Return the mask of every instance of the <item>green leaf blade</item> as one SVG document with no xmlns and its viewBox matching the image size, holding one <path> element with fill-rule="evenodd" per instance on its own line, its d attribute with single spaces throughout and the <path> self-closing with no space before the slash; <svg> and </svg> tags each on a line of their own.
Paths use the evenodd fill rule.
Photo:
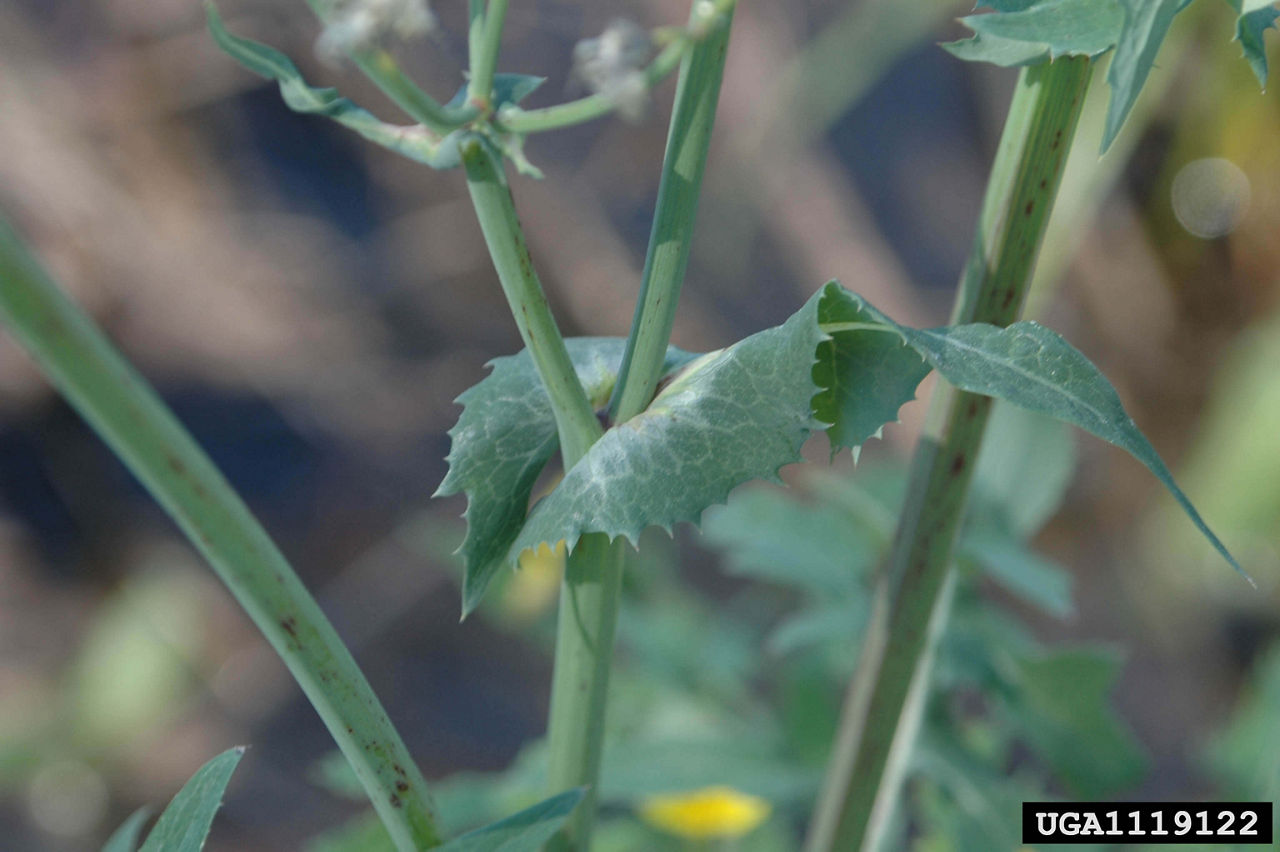
<svg viewBox="0 0 1280 852">
<path fill-rule="evenodd" d="M 1268 74 L 1268 64 L 1266 55 L 1265 38 L 1266 29 L 1276 29 L 1276 22 L 1280 17 L 1280 11 L 1271 4 L 1251 9 L 1246 7 L 1242 9 L 1240 0 L 1232 0 L 1239 13 L 1235 39 L 1240 42 L 1245 58 L 1258 80 L 1261 87 L 1265 90 Z"/>
<path fill-rule="evenodd" d="M 141 831 L 150 814 L 150 808 L 143 807 L 136 811 L 125 820 L 109 838 L 102 848 L 102 852 L 136 852 Z"/>
<path fill-rule="evenodd" d="M 1020 407 L 1070 423 L 1129 452 L 1158 478 L 1223 558 L 1246 578 L 1243 569 L 1198 513 L 1156 451 L 1129 416 L 1113 386 L 1087 358 L 1056 333 L 1034 322 L 1021 322 L 1002 328 L 981 323 L 916 331 L 899 325 L 853 294 L 847 294 L 888 327 L 896 330 L 936 368 L 943 378 L 961 390 L 1004 399 Z"/>
<path fill-rule="evenodd" d="M 586 793 L 583 787 L 563 792 L 509 817 L 461 836 L 439 847 L 437 852 L 538 852 L 562 826 Z"/>
<path fill-rule="evenodd" d="M 878 437 L 885 424 L 897 421 L 900 407 L 915 399 L 916 388 L 931 369 L 923 358 L 898 336 L 868 327 L 878 325 L 878 320 L 859 303 L 842 296 L 845 291 L 832 282 L 823 290 L 819 308 L 819 324 L 830 337 L 819 344 L 812 377 L 819 390 L 812 402 L 815 417 L 831 425 L 827 430 L 833 451 L 849 447 L 857 457 L 858 447 L 871 437 Z"/>
<path fill-rule="evenodd" d="M 463 615 L 473 610 L 498 570 L 509 562 L 506 554 L 524 523 L 535 481 L 559 447 L 553 409 L 528 351 L 490 361 L 491 373 L 455 400 L 465 407 L 450 435 L 452 443 L 448 473 L 435 496 L 464 493 L 468 499 L 466 537 L 460 549 L 466 565 L 463 595 Z M 565 341 L 569 356 L 593 406 L 603 405 L 612 391 L 626 342 L 616 338 L 576 338 Z M 664 369 L 670 373 L 695 356 L 670 347 Z"/>
<path fill-rule="evenodd" d="M 224 752 L 201 767 L 183 787 L 162 814 L 139 852 L 200 852 L 209 833 L 214 816 L 221 806 L 223 795 L 233 773 L 244 754 L 244 747 L 235 747 Z"/>
<path fill-rule="evenodd" d="M 993 13 L 967 16 L 960 20 L 976 33 L 976 38 L 947 47 L 960 58 L 992 61 L 1002 65 L 1019 65 L 1062 56 L 1097 56 L 1114 46 L 1120 36 L 1124 15 L 1116 0 L 1045 0 L 1045 2 L 988 3 L 997 10 Z"/>
<path fill-rule="evenodd" d="M 605 433 L 553 492 L 535 508 L 507 555 L 511 562 L 524 550 L 564 540 L 571 550 L 583 534 L 596 532 L 625 537 L 634 545 L 644 527 L 657 525 L 669 529 L 677 522 L 697 522 L 705 508 L 725 501 L 731 488 L 755 478 L 776 480 L 780 467 L 800 460 L 800 447 L 819 423 L 811 414 L 813 364 L 817 345 L 825 339 L 816 322 L 821 291 L 783 325 L 753 335 L 728 348 L 702 357 L 692 363 L 665 388 L 645 411 Z"/>
<path fill-rule="evenodd" d="M 1124 22 L 1108 72 L 1108 81 L 1111 91 L 1101 150 L 1106 151 L 1117 135 L 1138 97 L 1176 13 L 1185 5 L 1186 0 L 1119 0 L 1124 16 Z"/>
</svg>

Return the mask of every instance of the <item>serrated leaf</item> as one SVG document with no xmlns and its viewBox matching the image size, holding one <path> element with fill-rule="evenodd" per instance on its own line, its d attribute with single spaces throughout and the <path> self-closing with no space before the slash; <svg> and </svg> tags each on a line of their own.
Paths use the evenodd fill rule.
<svg viewBox="0 0 1280 852">
<path fill-rule="evenodd" d="M 1013 3 L 1001 5 L 1015 10 L 967 16 L 960 20 L 983 39 L 994 40 L 986 43 L 986 50 L 1005 57 L 1003 64 L 1023 64 L 1031 59 L 1013 62 L 1008 59 L 1014 49 L 1012 42 L 1024 44 L 1029 57 L 1035 50 L 1051 59 L 1066 55 L 1095 57 L 1117 44 L 1125 17 L 1117 0 L 1047 0 L 1043 2 L 1029 4 Z M 966 49 L 971 53 L 977 52 L 975 45 Z"/>
<path fill-rule="evenodd" d="M 224 752 L 201 767 L 178 793 L 162 814 L 139 852 L 200 852 L 208 835 L 214 816 L 221 805 L 223 795 L 233 772 L 244 754 L 244 747 L 235 747 Z"/>
<path fill-rule="evenodd" d="M 1124 22 L 1108 72 L 1108 81 L 1111 91 L 1101 150 L 1106 151 L 1118 133 L 1137 99 L 1175 15 L 1185 4 L 1185 0 L 1119 0 L 1124 16 Z"/>
<path fill-rule="evenodd" d="M 233 34 L 226 30 L 215 5 L 211 2 L 205 2 L 209 29 L 219 47 L 251 72 L 277 82 L 284 102 L 294 111 L 325 116 L 360 134 L 364 138 L 410 159 L 436 169 L 454 168 L 460 164 L 458 144 L 465 131 L 455 131 L 443 137 L 420 125 L 401 126 L 384 122 L 340 95 L 332 88 L 315 88 L 308 85 L 297 68 L 287 56 L 271 47 Z"/>
<path fill-rule="evenodd" d="M 644 412 L 606 432 L 561 482 L 532 512 L 505 559 L 511 563 L 521 551 L 563 539 L 571 550 L 583 533 L 597 532 L 625 537 L 634 545 L 643 529 L 654 524 L 668 529 L 680 521 L 696 522 L 707 507 L 724 501 L 732 488 L 753 478 L 776 479 L 780 467 L 800 460 L 799 448 L 819 423 L 811 416 L 812 374 L 816 347 L 825 338 L 818 326 L 818 304 L 827 290 L 816 294 L 782 326 L 759 332 L 723 350 L 706 355 L 689 364 Z"/>
<path fill-rule="evenodd" d="M 102 852 L 136 852 L 138 845 L 138 841 L 142 829 L 151 812 L 148 808 L 144 807 L 134 812 L 110 837 L 102 848 Z"/>
<path fill-rule="evenodd" d="M 897 421 L 900 407 L 915 398 L 916 388 L 931 369 L 918 353 L 895 336 L 868 331 L 867 326 L 876 324 L 876 319 L 865 313 L 857 303 L 837 296 L 842 291 L 838 284 L 831 283 L 823 290 L 818 312 L 819 325 L 831 337 L 817 346 L 817 362 L 813 368 L 813 380 L 820 390 L 812 401 L 814 415 L 823 422 L 832 424 L 827 431 L 833 449 L 851 448 L 857 458 L 857 448 L 871 437 L 878 436 L 885 423 Z"/>
<path fill-rule="evenodd" d="M 1237 570 L 1243 572 L 1236 560 L 1199 515 L 1153 447 L 1126 412 L 1114 388 L 1088 359 L 1056 333 L 1034 322 L 1018 322 L 1004 329 L 982 323 L 918 331 L 900 326 L 855 295 L 842 291 L 846 298 L 857 300 L 873 314 L 897 331 L 933 365 L 946 380 L 962 390 L 1003 399 L 1021 407 L 1071 423 L 1129 452 L 1158 478 L 1215 548 Z"/>
<path fill-rule="evenodd" d="M 1098 800 L 1132 786 L 1142 775 L 1145 764 L 1144 752 L 1130 731 L 1111 708 L 1110 695 L 1119 674 L 1120 661 L 1107 649 L 1077 648 L 1021 659 L 1018 664 L 1019 697 L 1016 710 L 1023 732 L 1035 751 L 1051 766 L 1076 797 Z"/>
<path fill-rule="evenodd" d="M 585 789 L 579 788 L 561 793 L 509 817 L 459 837 L 438 847 L 439 852 L 538 852 L 560 828 L 583 797 Z"/>
<path fill-rule="evenodd" d="M 559 446 L 552 408 L 532 358 L 525 351 L 517 355 L 497 358 L 489 363 L 492 373 L 455 400 L 465 407 L 450 435 L 452 442 L 448 473 L 435 496 L 463 493 L 467 496 L 467 535 L 461 548 L 466 568 L 463 597 L 464 615 L 472 611 L 499 567 L 515 562 L 506 555 L 526 518 L 531 491 L 539 475 Z M 593 406 L 606 404 L 614 386 L 626 342 L 616 338 L 578 338 L 565 341 L 571 360 Z M 677 369 L 695 356 L 672 347 L 668 352 L 664 373 Z"/>
<path fill-rule="evenodd" d="M 1265 31 L 1276 27 L 1276 21 L 1280 16 L 1280 11 L 1270 1 L 1262 0 L 1229 0 L 1238 15 L 1235 38 L 1241 43 L 1244 55 L 1260 84 L 1265 90 L 1268 73 L 1268 67 L 1265 44 Z"/>
</svg>

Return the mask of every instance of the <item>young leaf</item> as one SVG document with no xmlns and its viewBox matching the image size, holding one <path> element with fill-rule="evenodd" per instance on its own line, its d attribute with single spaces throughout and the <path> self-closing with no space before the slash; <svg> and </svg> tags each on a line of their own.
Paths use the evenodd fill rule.
<svg viewBox="0 0 1280 852">
<path fill-rule="evenodd" d="M 513 540 L 523 526 L 533 485 L 558 447 L 556 426 L 550 403 L 531 357 L 525 352 L 491 360 L 492 374 L 456 398 L 465 408 L 449 435 L 452 441 L 448 473 L 435 495 L 467 494 L 467 535 L 461 547 L 466 567 L 463 598 L 464 615 L 473 609 L 499 567 L 515 563 L 506 556 Z M 626 341 L 614 338 L 578 338 L 565 341 L 572 363 L 593 405 L 607 404 L 621 361 Z M 671 346 L 663 371 L 671 372 L 695 357 Z"/>
<path fill-rule="evenodd" d="M 1280 16 L 1280 12 L 1273 3 L 1266 0 L 1229 0 L 1238 15 L 1236 31 L 1236 38 L 1241 44 L 1245 57 L 1258 80 L 1260 85 L 1265 89 L 1268 72 L 1268 66 L 1265 50 L 1264 35 L 1266 30 L 1275 28 L 1275 22 Z"/>
<path fill-rule="evenodd" d="M 441 137 L 421 125 L 402 126 L 385 123 L 340 95 L 333 88 L 314 88 L 306 84 L 296 66 L 282 53 L 266 45 L 227 32 L 214 3 L 206 2 L 208 25 L 215 42 L 227 53 L 250 71 L 277 82 L 284 101 L 294 111 L 325 116 L 355 131 L 366 139 L 415 161 L 436 169 L 449 169 L 461 164 L 457 145 L 464 131 L 457 131 Z"/>
<path fill-rule="evenodd" d="M 102 852 L 136 852 L 141 831 L 150 814 L 150 809 L 143 807 L 134 812 L 110 837 L 103 846 Z"/>
<path fill-rule="evenodd" d="M 439 847 L 437 852 L 538 852 L 560 828 L 586 792 L 580 788 L 561 793 L 514 815 L 459 837 Z"/>
<path fill-rule="evenodd" d="M 689 364 L 642 413 L 606 432 L 545 500 L 533 509 L 525 526 L 509 549 L 506 562 L 513 562 L 523 550 L 564 539 L 571 550 L 583 533 L 598 532 L 625 537 L 634 545 L 643 529 L 654 524 L 668 529 L 678 521 L 696 522 L 708 506 L 724 501 L 732 488 L 754 478 L 776 479 L 780 467 L 800 460 L 799 447 L 819 424 L 811 415 L 811 401 L 816 389 L 811 380 L 816 348 L 824 338 L 817 321 L 821 292 L 781 326 L 757 333 L 723 350 L 706 355 Z"/>
<path fill-rule="evenodd" d="M 244 753 L 244 747 L 235 747 L 212 759 L 197 771 L 178 793 L 162 814 L 139 852 L 200 852 L 208 835 L 214 815 L 220 807 L 223 794 L 232 774 Z"/>
<path fill-rule="evenodd" d="M 841 290 L 844 297 L 855 301 L 888 326 L 895 329 L 951 383 L 965 391 L 996 397 L 1077 426 L 1121 448 L 1143 463 L 1167 488 L 1198 528 L 1232 566 L 1244 573 L 1235 559 L 1212 531 L 1174 481 L 1173 475 L 1124 409 L 1114 388 L 1089 360 L 1056 333 L 1034 322 L 1018 322 L 1004 329 L 982 323 L 915 331 L 898 325 L 855 295 Z"/>
</svg>

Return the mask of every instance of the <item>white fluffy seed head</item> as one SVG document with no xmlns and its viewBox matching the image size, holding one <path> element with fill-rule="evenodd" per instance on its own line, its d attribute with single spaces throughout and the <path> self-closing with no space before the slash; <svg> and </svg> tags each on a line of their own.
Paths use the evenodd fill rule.
<svg viewBox="0 0 1280 852">
<path fill-rule="evenodd" d="M 347 54 L 374 48 L 388 38 L 410 39 L 430 32 L 435 29 L 437 22 L 427 0 L 348 0 L 339 6 L 317 41 L 316 50 L 321 59 L 330 63 L 340 62 Z"/>
<path fill-rule="evenodd" d="M 643 70 L 652 52 L 652 45 L 648 31 L 631 21 L 619 18 L 610 24 L 598 38 L 582 40 L 575 46 L 573 76 L 593 91 L 610 100 L 626 120 L 637 121 L 644 116 L 648 105 L 648 91 Z"/>
</svg>

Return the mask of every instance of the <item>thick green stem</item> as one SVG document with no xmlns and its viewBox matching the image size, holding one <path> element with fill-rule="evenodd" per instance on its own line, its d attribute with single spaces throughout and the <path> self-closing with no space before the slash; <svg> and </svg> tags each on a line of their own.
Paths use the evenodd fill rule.
<svg viewBox="0 0 1280 852">
<path fill-rule="evenodd" d="M 455 107 L 446 107 L 427 94 L 403 73 L 395 59 L 385 50 L 375 48 L 351 52 L 350 58 L 370 80 L 408 115 L 434 132 L 443 135 L 463 125 L 477 117 L 479 110 L 471 104 Z M 327 24 L 332 15 L 334 3 L 330 0 L 306 0 L 318 18 Z"/>
<path fill-rule="evenodd" d="M 566 468 L 572 467 L 602 433 L 602 428 L 578 379 L 534 268 L 500 161 L 485 141 L 477 136 L 462 142 L 461 151 L 471 197 L 492 259 L 521 336 L 536 365 L 547 391 L 556 421 Z"/>
<path fill-rule="evenodd" d="M 587 793 L 563 829 L 547 847 L 552 850 L 588 850 L 595 813 L 603 744 L 608 687 L 625 558 L 625 542 L 621 539 L 611 545 L 605 534 L 584 535 L 568 559 L 561 589 L 548 732 L 549 752 L 549 789 L 555 792 L 585 785 Z"/>
<path fill-rule="evenodd" d="M 611 407 L 614 418 L 620 423 L 643 411 L 651 400 L 660 377 L 685 273 L 728 47 L 733 11 L 731 7 L 685 58 L 681 68 L 665 154 L 657 204 L 643 272 L 641 290 Z"/>
<path fill-rule="evenodd" d="M 888 616 L 878 623 L 882 634 L 866 638 L 871 652 L 862 654 L 855 688 L 851 689 L 842 729 L 807 847 L 812 852 L 876 849 L 899 789 L 918 720 L 917 709 L 927 690 L 930 637 L 945 623 L 950 596 L 941 592 L 948 585 L 952 550 L 991 405 L 991 398 L 960 392 L 941 382 L 933 397 L 925 431 L 913 460 L 909 489 L 889 560 L 883 594 Z M 1017 319 L 1028 288 L 1035 259 L 1073 138 L 1091 68 L 1087 59 L 1063 59 L 1022 70 L 987 189 L 975 242 L 960 285 L 952 321 L 1007 325 Z"/>
<path fill-rule="evenodd" d="M 491 95 L 507 8 L 509 0 L 489 0 L 483 19 L 483 25 L 479 38 L 475 38 L 473 17 L 470 44 L 470 76 L 468 92 L 470 101 L 480 109 L 487 110 L 491 104 Z"/>
<path fill-rule="evenodd" d="M 439 845 L 433 808 L 421 774 L 345 645 L 278 549 L 218 471 L 160 399 L 84 313 L 59 290 L 6 223 L 0 220 L 0 316 L 61 392 L 161 504 L 212 567 L 288 667 L 357 774 L 400 851 L 409 852 Z"/>
</svg>

